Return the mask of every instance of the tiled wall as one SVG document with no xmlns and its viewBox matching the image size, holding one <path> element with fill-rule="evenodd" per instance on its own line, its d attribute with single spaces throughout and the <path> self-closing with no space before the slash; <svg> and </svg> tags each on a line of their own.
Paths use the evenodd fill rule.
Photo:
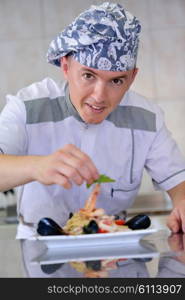
<svg viewBox="0 0 185 300">
<path fill-rule="evenodd" d="M 185 0 L 120 0 L 119 3 L 123 5 L 140 19 L 143 28 L 141 38 L 141 42 L 138 63 L 140 71 L 136 80 L 133 85 L 133 89 L 160 104 L 166 113 L 166 122 L 176 140 L 177 140 L 182 151 L 185 155 L 185 120 L 184 116 L 185 108 Z M 48 45 L 52 38 L 70 22 L 85 8 L 94 3 L 100 3 L 103 1 L 81 0 L 34 0 L 30 1 L 20 0 L 0 0 L 0 109 L 4 106 L 6 93 L 14 93 L 19 89 L 35 81 L 40 80 L 46 76 L 50 76 L 59 81 L 61 77 L 59 69 L 46 63 L 45 56 Z M 153 188 L 145 174 L 141 192 L 149 192 Z"/>
</svg>

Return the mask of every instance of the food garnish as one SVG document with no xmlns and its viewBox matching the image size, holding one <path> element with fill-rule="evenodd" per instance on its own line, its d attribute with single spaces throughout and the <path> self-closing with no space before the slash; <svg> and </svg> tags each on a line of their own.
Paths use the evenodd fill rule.
<svg viewBox="0 0 185 300">
<path fill-rule="evenodd" d="M 116 182 L 114 181 L 116 180 L 112 179 L 104 174 L 101 174 L 97 180 L 96 180 L 91 184 L 86 184 L 86 187 L 89 188 L 92 184 L 97 183 L 101 183 L 112 182 Z"/>
</svg>

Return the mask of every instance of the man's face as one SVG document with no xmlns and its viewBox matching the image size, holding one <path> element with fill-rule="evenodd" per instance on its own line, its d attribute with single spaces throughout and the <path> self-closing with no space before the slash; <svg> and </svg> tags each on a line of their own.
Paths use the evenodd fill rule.
<svg viewBox="0 0 185 300">
<path fill-rule="evenodd" d="M 65 79 L 68 81 L 69 87 L 70 98 L 74 106 L 83 120 L 87 123 L 91 123 L 96 124 L 102 122 L 117 106 L 120 102 L 125 93 L 129 88 L 133 81 L 137 73 L 138 69 L 135 69 L 127 71 L 105 71 L 99 70 L 92 68 L 87 67 L 79 63 L 71 57 L 63 57 L 61 62 L 61 66 Z"/>
</svg>

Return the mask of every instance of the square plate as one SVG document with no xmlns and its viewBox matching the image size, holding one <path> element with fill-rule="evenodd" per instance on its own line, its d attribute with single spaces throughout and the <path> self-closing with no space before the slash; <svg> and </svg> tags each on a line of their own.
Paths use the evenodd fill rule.
<svg viewBox="0 0 185 300">
<path fill-rule="evenodd" d="M 137 243 L 143 238 L 147 235 L 157 232 L 157 229 L 146 229 L 142 230 L 134 230 L 118 232 L 111 233 L 97 234 L 89 234 L 79 235 L 73 236 L 75 235 L 67 236 L 63 235 L 51 236 L 35 236 L 29 239 L 34 240 L 38 240 L 43 242 L 46 244 L 47 248 L 74 248 L 74 250 L 80 247 L 92 246 L 109 245 L 124 243 Z"/>
<path fill-rule="evenodd" d="M 67 263 L 71 261 L 88 261 L 92 260 L 113 259 L 127 259 L 138 258 L 142 259 L 158 257 L 159 255 L 154 245 L 145 241 L 143 243 L 129 244 L 108 244 L 110 245 L 89 246 L 79 248 L 68 248 L 66 247 L 62 249 L 58 247 L 56 248 L 50 248 L 45 251 L 32 259 L 32 263 L 38 263 L 41 265 L 47 265 L 54 264 Z"/>
</svg>

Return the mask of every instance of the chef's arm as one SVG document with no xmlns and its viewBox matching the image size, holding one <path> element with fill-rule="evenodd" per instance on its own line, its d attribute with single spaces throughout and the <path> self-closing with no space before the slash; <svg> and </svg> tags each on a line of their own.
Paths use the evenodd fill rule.
<svg viewBox="0 0 185 300">
<path fill-rule="evenodd" d="M 71 188 L 72 183 L 80 185 L 84 182 L 90 184 L 97 180 L 99 176 L 98 171 L 89 156 L 84 153 L 75 146 L 71 144 L 65 146 L 57 151 L 49 155 L 37 156 L 38 155 L 20 156 L 1 154 L 0 157 L 0 191 L 5 191 L 20 185 L 24 185 L 25 184 L 33 181 L 37 181 L 41 183 L 46 185 L 57 184 L 67 189 Z"/>
<path fill-rule="evenodd" d="M 12 188 L 16 187 L 20 185 L 23 185 L 32 181 L 34 181 L 33 172 L 34 165 L 37 164 L 38 158 L 37 156 L 20 156 L 1 154 L 0 157 L 0 191 L 6 191 Z"/>
<path fill-rule="evenodd" d="M 185 181 L 184 181 L 173 188 L 167 191 L 167 192 L 171 199 L 173 204 L 173 208 L 168 218 L 167 224 L 168 226 L 172 231 L 173 232 L 178 233 L 176 232 L 183 231 L 185 234 Z"/>
</svg>

